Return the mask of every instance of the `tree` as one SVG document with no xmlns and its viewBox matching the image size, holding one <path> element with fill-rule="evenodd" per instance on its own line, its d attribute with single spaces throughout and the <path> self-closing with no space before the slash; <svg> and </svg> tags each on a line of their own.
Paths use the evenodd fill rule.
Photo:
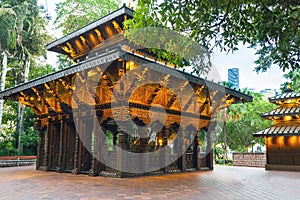
<svg viewBox="0 0 300 200">
<path fill-rule="evenodd" d="M 80 0 L 66 0 L 62 2 L 57 4 L 56 5 L 56 10 L 57 16 L 54 22 L 57 30 L 61 30 L 64 35 L 65 35 L 82 27 L 106 15 L 112 11 L 118 8 L 121 2 L 120 0 L 110 0 L 106 1 L 100 0 L 88 0 L 84 1 Z M 59 69 L 62 69 L 71 65 L 74 63 L 70 58 L 64 55 L 58 55 Z"/>
<path fill-rule="evenodd" d="M 10 0 L 8 1 L 2 1 L 1 6 L 14 12 L 15 18 L 14 26 L 9 27 L 7 30 L 13 32 L 14 37 L 12 37 L 14 44 L 10 51 L 11 57 L 6 60 L 7 66 L 2 68 L 2 75 L 3 79 L 2 84 L 10 87 L 23 82 L 27 82 L 30 78 L 34 78 L 50 71 L 48 66 L 47 71 L 41 68 L 41 64 L 38 64 L 41 56 L 46 57 L 46 52 L 45 45 L 50 39 L 45 29 L 45 20 L 39 16 L 39 11 L 36 0 Z M 27 125 L 23 125 L 25 120 L 27 122 L 32 121 L 32 115 L 27 115 L 24 117 L 26 108 L 12 102 L 6 102 L 5 108 L 9 108 L 0 112 L 1 114 L 3 113 L 4 121 L 3 119 L 5 125 L 9 124 L 10 130 L 4 127 L 5 133 L 2 134 L 3 138 L 9 138 L 8 142 L 14 144 L 13 147 L 21 147 L 20 143 L 17 145 L 18 138 L 21 143 L 21 132 L 27 132 L 27 129 L 32 129 Z M 2 19 L 4 24 L 10 22 L 4 18 L 6 17 L 0 16 L 0 22 Z M 9 39 L 8 34 L 1 34 L 5 41 Z M 12 129 L 12 128 L 19 128 L 14 135 Z M 6 76 L 6 70 L 3 70 L 9 68 L 11 69 Z M 33 69 L 33 74 L 28 72 Z M 3 29 L 4 32 L 7 29 Z"/>
<path fill-rule="evenodd" d="M 3 121 L 2 134 L 0 134 L 0 155 L 17 155 L 17 153 L 20 155 L 32 155 L 36 154 L 36 148 L 38 132 L 32 128 L 36 117 L 33 113 L 30 108 L 24 107 L 25 111 L 23 121 L 22 130 L 19 129 L 18 123 L 20 123 L 18 117 L 18 102 L 12 101 L 6 101 L 4 105 L 3 112 Z M 49 73 L 54 72 L 54 68 L 50 65 L 40 63 L 33 59 L 30 66 L 30 79 L 33 79 Z M 8 87 L 14 86 L 15 81 L 12 73 L 8 73 L 6 82 Z M 21 134 L 20 140 L 21 146 L 19 143 L 19 136 Z M 12 63 L 9 63 L 9 67 L 11 68 Z M 23 150 L 19 152 L 18 150 Z"/>
<path fill-rule="evenodd" d="M 227 115 L 227 121 L 226 125 L 227 135 L 226 139 L 229 146 L 232 150 L 243 152 L 246 150 L 246 147 L 251 145 L 251 143 L 254 139 L 252 133 L 259 131 L 271 126 L 272 122 L 268 121 L 269 120 L 262 119 L 260 115 L 277 107 L 275 105 L 270 103 L 262 99 L 262 95 L 258 93 L 252 93 L 253 98 L 254 96 L 253 102 L 250 102 L 242 104 L 234 104 L 230 106 Z M 264 143 L 258 137 L 255 142 Z"/>
<path fill-rule="evenodd" d="M 38 8 L 36 0 L 28 0 L 24 1 L 28 7 L 24 13 L 24 9 L 16 13 L 22 12 L 19 15 L 23 17 L 22 24 L 19 29 L 18 38 L 18 43 L 17 47 L 15 51 L 14 57 L 17 61 L 17 65 L 14 66 L 14 70 L 16 78 L 16 84 L 19 84 L 23 82 L 27 82 L 29 80 L 30 64 L 32 59 L 39 59 L 40 56 L 46 57 L 46 50 L 44 46 L 50 39 L 50 38 L 46 32 L 45 24 L 45 20 L 40 17 Z M 18 143 L 19 150 L 19 154 L 21 154 L 21 134 L 24 130 L 24 121 L 25 109 L 27 108 L 20 103 L 18 105 L 18 122 L 19 144 Z"/>
<path fill-rule="evenodd" d="M 300 22 L 299 18 L 300 14 L 300 9 L 299 2 L 294 0 L 290 1 L 283 0 L 245 1 L 221 0 L 217 1 L 205 0 L 195 0 L 187 1 L 169 0 L 162 3 L 158 4 L 156 0 L 140 0 L 137 7 L 133 21 L 129 27 L 134 28 L 152 26 L 159 26 L 170 27 L 174 30 L 181 32 L 198 42 L 211 52 L 217 47 L 224 51 L 228 52 L 238 50 L 238 45 L 242 43 L 256 49 L 256 53 L 260 57 L 254 62 L 257 64 L 256 71 L 266 71 L 273 64 L 277 64 L 284 71 L 288 69 L 294 70 L 300 67 Z"/>
<path fill-rule="evenodd" d="M 2 69 L 0 87 L 0 91 L 3 91 L 5 88 L 7 70 L 7 62 L 9 54 L 9 51 L 16 47 L 16 26 L 17 16 L 14 10 L 10 8 L 2 7 L 3 6 L 1 3 L 0 14 L 0 28 L 1 26 L 0 33 L 0 52 L 1 52 L 3 56 L 2 63 Z M 3 100 L 0 100 L 0 133 L 2 129 L 3 104 Z"/>
<path fill-rule="evenodd" d="M 247 147 L 251 145 L 254 140 L 257 143 L 264 144 L 264 140 L 260 138 L 253 138 L 252 133 L 259 131 L 271 126 L 272 122 L 268 120 L 261 118 L 261 114 L 276 108 L 276 105 L 270 103 L 264 100 L 263 99 L 261 94 L 257 93 L 250 93 L 254 97 L 252 102 L 248 102 L 243 104 L 233 104 L 226 110 L 221 110 L 217 115 L 215 119 L 216 123 L 215 131 L 213 131 L 212 138 L 215 148 L 217 148 L 216 145 L 221 144 L 221 147 L 219 147 L 219 154 L 223 156 L 226 160 L 226 145 L 232 150 L 238 152 L 243 152 L 247 151 Z M 226 125 L 226 128 L 223 126 Z"/>
<path fill-rule="evenodd" d="M 287 82 L 285 82 L 285 83 L 281 85 L 281 90 L 284 92 L 289 84 L 290 84 L 291 88 L 296 92 L 300 92 L 300 69 L 296 69 L 293 71 L 291 71 L 285 74 L 284 76 L 287 80 Z"/>
<path fill-rule="evenodd" d="M 99 19 L 101 17 L 106 15 L 120 6 L 121 0 L 109 0 L 105 1 L 101 0 L 84 0 L 86 1 L 78 0 L 66 0 L 56 5 L 57 19 L 56 17 L 55 22 L 57 29 L 61 29 L 64 35 L 80 28 L 95 20 Z"/>
</svg>

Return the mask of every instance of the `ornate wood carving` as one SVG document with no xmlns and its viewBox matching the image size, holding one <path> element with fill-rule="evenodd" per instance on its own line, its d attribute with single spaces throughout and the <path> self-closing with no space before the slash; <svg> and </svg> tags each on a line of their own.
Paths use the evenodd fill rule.
<svg viewBox="0 0 300 200">
<path fill-rule="evenodd" d="M 179 98 L 181 97 L 179 96 L 181 93 L 186 87 L 189 83 L 187 80 L 183 82 L 180 86 L 175 93 L 174 92 L 167 104 L 167 107 L 170 108 L 178 97 Z"/>
</svg>

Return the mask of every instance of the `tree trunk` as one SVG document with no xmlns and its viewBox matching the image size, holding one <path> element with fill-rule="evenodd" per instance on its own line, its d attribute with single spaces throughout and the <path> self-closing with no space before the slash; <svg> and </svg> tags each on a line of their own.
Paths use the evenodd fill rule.
<svg viewBox="0 0 300 200">
<path fill-rule="evenodd" d="M 224 122 L 223 121 L 224 125 L 224 154 L 225 152 L 224 160 L 224 164 L 227 164 L 227 159 L 228 161 L 227 156 L 227 136 L 226 121 L 227 120 L 226 117 L 227 110 L 225 107 L 223 111 L 224 113 L 224 120 L 223 118 Z"/>
<path fill-rule="evenodd" d="M 18 116 L 19 121 L 18 126 L 18 134 L 19 132 L 18 141 L 18 155 L 21 155 L 23 150 L 21 141 L 23 130 L 24 132 L 24 118 L 26 107 L 27 106 L 23 106 L 20 102 L 18 105 L 18 112 L 19 118 Z M 27 56 L 25 62 L 24 77 L 24 81 L 25 83 L 28 82 L 29 78 L 30 59 L 30 58 L 31 57 Z"/>
<path fill-rule="evenodd" d="M 19 157 L 22 153 L 21 133 L 22 133 L 21 129 L 22 125 L 21 113 L 22 107 L 22 105 L 19 101 L 18 105 L 17 116 L 17 125 L 18 141 L 18 155 Z"/>
<path fill-rule="evenodd" d="M 28 56 L 26 56 L 25 64 L 24 75 L 24 82 L 28 82 L 29 78 L 30 63 L 30 57 Z"/>
<path fill-rule="evenodd" d="M 6 49 L 2 54 L 3 55 L 2 70 L 0 86 L 0 93 L 2 90 L 3 92 L 5 88 L 6 76 L 8 70 L 7 66 L 7 62 L 9 53 Z M 2 122 L 3 112 L 3 108 L 4 100 L 1 99 L 0 102 L 0 133 L 2 130 Z"/>
</svg>

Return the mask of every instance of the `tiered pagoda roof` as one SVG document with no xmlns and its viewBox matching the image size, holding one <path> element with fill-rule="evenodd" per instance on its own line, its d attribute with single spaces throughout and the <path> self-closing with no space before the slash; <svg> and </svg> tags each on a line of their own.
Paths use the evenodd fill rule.
<svg viewBox="0 0 300 200">
<path fill-rule="evenodd" d="M 298 93 L 297 93 L 290 89 L 287 89 L 285 92 L 279 95 L 269 98 L 269 101 L 272 103 L 280 104 L 286 102 L 288 100 L 298 100 L 298 104 L 299 106 L 300 94 Z"/>
<path fill-rule="evenodd" d="M 300 94 L 295 92 L 288 88 L 285 92 L 279 95 L 269 98 L 269 101 L 280 106 L 280 107 L 265 113 L 261 115 L 263 117 L 269 120 L 273 120 L 274 125 L 266 129 L 253 134 L 255 136 L 285 136 L 300 135 Z"/>
<path fill-rule="evenodd" d="M 36 116 L 42 119 L 59 116 L 63 114 L 68 114 L 89 108 L 95 109 L 98 114 L 105 111 L 108 119 L 112 107 L 122 110 L 122 106 L 128 103 L 131 110 L 135 110 L 139 114 L 143 111 L 147 111 L 153 108 L 160 112 L 164 112 L 157 106 L 152 106 L 156 104 L 161 105 L 161 102 L 153 103 L 154 98 L 167 101 L 165 110 L 171 117 L 175 116 L 178 121 L 182 119 L 177 116 L 184 116 L 199 122 L 199 113 L 201 119 L 210 120 L 213 113 L 217 113 L 221 109 L 228 106 L 233 103 L 242 103 L 252 101 L 253 97 L 241 91 L 226 87 L 216 83 L 177 69 L 156 59 L 143 50 L 137 49 L 131 43 L 125 42 L 125 39 L 121 33 L 123 21 L 133 17 L 133 11 L 125 6 L 91 24 L 60 39 L 48 45 L 46 49 L 67 55 L 76 62 L 74 65 L 44 76 L 13 87 L 0 92 L 0 99 L 9 100 L 17 100 L 32 109 Z M 181 110 L 179 102 L 171 92 L 167 92 L 167 99 L 161 89 L 163 83 L 159 80 L 163 80 L 167 83 L 177 81 L 180 89 L 184 88 L 187 81 L 192 88 L 192 96 L 183 98 L 183 107 Z M 136 71 L 141 70 L 131 84 L 128 80 L 123 86 L 124 92 L 118 84 L 120 77 L 118 67 L 126 68 L 130 69 L 131 62 L 136 67 Z M 145 98 L 137 93 L 131 95 L 132 89 L 137 87 L 139 80 L 146 80 L 152 83 L 146 85 L 147 90 L 142 91 L 146 96 Z M 125 92 L 127 99 L 115 100 L 118 98 L 112 98 L 113 92 L 119 95 Z M 192 103 L 196 97 L 200 108 L 198 109 Z M 84 88 L 76 87 L 76 80 L 79 80 Z M 148 120 L 147 115 L 141 115 L 146 120 Z M 161 75 L 162 79 L 158 79 Z"/>
<path fill-rule="evenodd" d="M 47 50 L 52 51 L 63 54 L 68 56 L 75 61 L 78 62 L 88 59 L 85 57 L 93 50 L 100 47 L 107 48 L 102 45 L 109 42 L 103 43 L 108 39 L 114 36 L 118 35 L 122 35 L 124 27 L 122 23 L 128 19 L 133 18 L 134 11 L 124 5 L 124 6 L 113 12 L 85 26 L 75 31 L 68 34 L 61 38 L 54 41 L 47 45 Z M 114 42 L 118 42 L 117 40 Z"/>
<path fill-rule="evenodd" d="M 275 125 L 264 130 L 253 134 L 255 135 L 253 136 L 287 136 L 300 135 L 300 125 L 298 124 L 294 124 L 296 125 Z"/>
<path fill-rule="evenodd" d="M 82 28 L 71 33 L 47 45 L 47 50 L 63 54 L 68 56 L 76 62 L 74 65 L 64 69 L 13 87 L 0 92 L 0 99 L 15 100 L 20 96 L 20 91 L 32 93 L 32 88 L 36 88 L 43 90 L 45 83 L 51 82 L 62 79 L 80 72 L 115 60 L 122 57 L 142 62 L 147 61 L 153 64 L 149 66 L 152 70 L 171 75 L 176 77 L 178 73 L 182 74 L 185 79 L 192 83 L 200 85 L 204 85 L 208 87 L 212 90 L 224 90 L 225 94 L 228 95 L 228 99 L 235 98 L 234 103 L 242 103 L 252 101 L 253 98 L 248 94 L 244 93 L 241 91 L 222 86 L 222 85 L 176 69 L 169 66 L 147 56 L 147 52 L 140 52 L 128 46 L 128 43 L 124 43 L 123 30 L 123 22 L 129 19 L 133 18 L 134 11 L 124 5 L 123 7 L 103 17 L 98 20 L 87 25 Z"/>
</svg>

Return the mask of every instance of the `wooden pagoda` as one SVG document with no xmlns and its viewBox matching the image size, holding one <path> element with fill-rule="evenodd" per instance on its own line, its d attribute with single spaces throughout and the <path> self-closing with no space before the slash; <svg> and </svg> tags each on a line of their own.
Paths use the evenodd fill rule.
<svg viewBox="0 0 300 200">
<path fill-rule="evenodd" d="M 212 113 L 225 106 L 235 103 L 251 101 L 252 97 L 239 91 L 224 87 L 216 83 L 202 79 L 185 72 L 177 70 L 159 61 L 145 50 L 137 50 L 131 45 L 124 43 L 123 30 L 123 22 L 133 17 L 133 10 L 123 7 L 88 25 L 51 43 L 47 46 L 48 50 L 67 55 L 75 61 L 75 65 L 6 90 L 0 93 L 0 98 L 8 100 L 15 100 L 32 109 L 37 117 L 35 127 L 39 132 L 37 169 L 76 173 L 86 173 L 96 176 L 100 175 L 122 177 L 163 173 L 182 172 L 194 170 L 213 169 L 213 163 L 209 127 Z M 178 92 L 183 91 L 180 102 L 174 92 L 168 88 L 168 82 L 176 82 Z M 149 112 L 155 120 L 151 135 L 142 127 L 151 123 Z M 139 126 L 138 133 L 128 135 L 123 128 Z M 122 77 L 131 71 L 135 75 L 125 82 Z M 153 152 L 140 160 L 137 153 L 144 153 Z M 205 142 L 200 140 L 200 132 L 205 134 Z M 187 84 L 193 88 L 192 93 L 186 90 Z M 151 167 L 147 172 L 143 171 L 146 165 Z M 139 84 L 142 80 L 147 80 L 148 84 Z M 121 149 L 131 153 L 132 154 L 122 154 Z M 159 151 L 164 147 L 168 147 L 168 151 Z M 175 145 L 179 146 L 176 151 L 172 149 Z M 152 63 L 145 67 L 143 63 Z M 105 134 L 99 134 L 100 128 Z M 167 115 L 163 120 L 160 115 Z M 129 172 L 122 169 L 132 169 Z M 200 146 L 206 144 L 206 148 Z"/>
<path fill-rule="evenodd" d="M 266 144 L 267 148 L 266 153 L 267 162 L 265 166 L 266 170 L 281 170 L 296 171 L 300 171 L 300 94 L 294 92 L 290 89 L 287 89 L 284 93 L 268 99 L 270 102 L 279 105 L 279 107 L 269 112 L 262 114 L 262 118 L 263 117 L 274 122 L 274 125 L 266 129 L 259 132 L 253 134 L 254 136 L 265 137 L 266 139 Z"/>
</svg>

